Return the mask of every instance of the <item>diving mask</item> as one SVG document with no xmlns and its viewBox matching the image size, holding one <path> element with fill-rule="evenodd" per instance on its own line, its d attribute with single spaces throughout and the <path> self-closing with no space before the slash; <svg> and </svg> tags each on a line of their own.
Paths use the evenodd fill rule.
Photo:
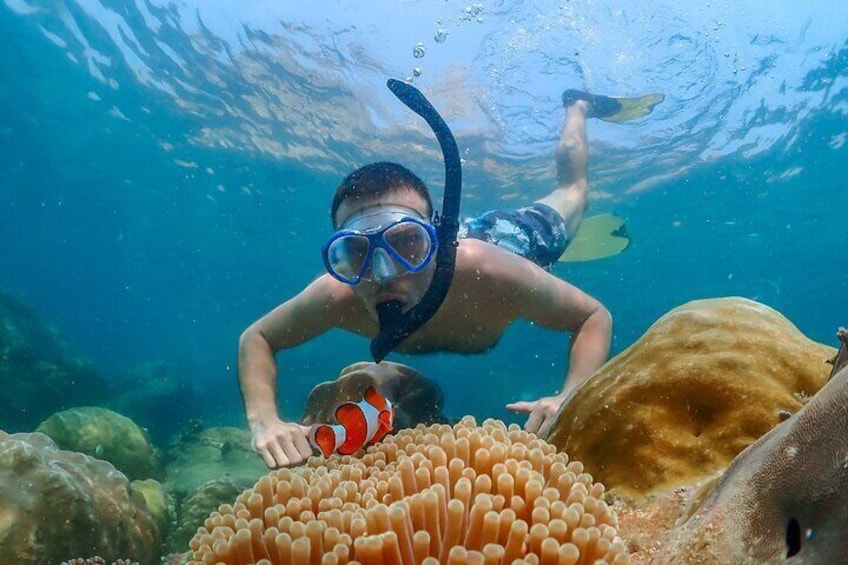
<svg viewBox="0 0 848 565">
<path fill-rule="evenodd" d="M 385 281 L 405 273 L 416 273 L 425 269 L 434 258 L 438 243 L 435 228 L 415 211 L 404 207 L 392 207 L 370 212 L 366 211 L 350 218 L 322 247 L 322 256 L 328 273 L 342 283 L 353 286 L 362 280 Z"/>
</svg>

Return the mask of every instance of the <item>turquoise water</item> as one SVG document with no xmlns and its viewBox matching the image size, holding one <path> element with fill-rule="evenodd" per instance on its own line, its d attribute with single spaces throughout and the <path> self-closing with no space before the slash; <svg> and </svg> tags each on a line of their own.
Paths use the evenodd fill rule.
<svg viewBox="0 0 848 565">
<path fill-rule="evenodd" d="M 454 129 L 465 163 L 465 214 L 540 198 L 554 186 L 553 150 L 563 116 L 558 94 L 569 86 L 623 96 L 662 91 L 667 98 L 649 117 L 626 124 L 590 123 L 592 213 L 613 212 L 626 219 L 633 246 L 620 256 L 592 263 L 555 266 L 554 272 L 600 299 L 615 316 L 614 353 L 624 350 L 663 313 L 691 299 L 735 295 L 756 299 L 780 311 L 814 340 L 833 344 L 836 327 L 848 324 L 848 268 L 845 171 L 848 100 L 848 15 L 841 2 L 815 2 L 792 7 L 752 1 L 705 8 L 652 0 L 635 9 L 625 2 L 412 2 L 318 3 L 306 9 L 264 1 L 236 7 L 224 2 L 40 2 L 5 0 L 0 6 L 0 188 L 0 288 L 18 295 L 101 372 L 130 389 L 132 368 L 159 361 L 198 392 L 202 401 L 172 417 L 200 416 L 213 423 L 243 423 L 235 370 L 237 336 L 249 323 L 298 291 L 321 272 L 320 244 L 332 233 L 327 210 L 336 185 L 349 170 L 373 160 L 398 160 L 420 174 L 441 195 L 441 161 L 428 129 L 385 90 L 386 78 L 413 78 Z M 518 322 L 487 355 L 391 356 L 435 378 L 445 390 L 447 415 L 495 416 L 515 422 L 502 405 L 549 394 L 559 387 L 567 364 L 567 338 Z M 284 372 L 283 414 L 297 418 L 310 388 L 352 362 L 368 359 L 368 341 L 337 331 L 279 356 Z M 412 52 L 420 41 L 426 53 L 418 59 Z"/>
</svg>

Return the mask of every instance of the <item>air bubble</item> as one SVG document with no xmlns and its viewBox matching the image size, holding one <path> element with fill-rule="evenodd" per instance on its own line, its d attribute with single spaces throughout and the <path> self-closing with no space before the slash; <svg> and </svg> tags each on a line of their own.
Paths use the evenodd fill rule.
<svg viewBox="0 0 848 565">
<path fill-rule="evenodd" d="M 482 15 L 484 8 L 483 4 L 477 3 L 479 4 L 472 4 L 466 7 L 463 12 L 460 16 L 460 20 L 465 21 L 472 21 L 476 20 L 478 23 L 482 23 L 483 20 Z"/>
<path fill-rule="evenodd" d="M 419 42 L 415 46 L 413 50 L 413 55 L 416 59 L 420 59 L 424 57 L 426 53 L 425 47 L 423 43 Z"/>
<path fill-rule="evenodd" d="M 444 42 L 449 34 L 448 30 L 441 28 L 436 30 L 434 35 L 434 39 L 436 43 L 444 43 Z"/>
</svg>

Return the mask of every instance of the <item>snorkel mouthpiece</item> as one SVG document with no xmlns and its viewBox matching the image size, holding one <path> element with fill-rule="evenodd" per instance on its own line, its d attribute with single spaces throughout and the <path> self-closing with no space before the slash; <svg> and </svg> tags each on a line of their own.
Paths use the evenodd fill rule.
<svg viewBox="0 0 848 565">
<path fill-rule="evenodd" d="M 377 305 L 376 309 L 379 321 L 380 327 L 393 327 L 402 321 L 403 313 L 402 314 L 403 304 L 400 300 L 388 300 Z"/>
<path fill-rule="evenodd" d="M 401 81 L 390 79 L 386 85 L 400 101 L 425 120 L 436 136 L 442 151 L 445 169 L 445 182 L 441 214 L 434 223 L 439 243 L 434 274 L 429 287 L 419 303 L 405 313 L 401 312 L 404 304 L 393 299 L 377 306 L 380 330 L 370 347 L 372 356 L 378 364 L 403 341 L 431 318 L 439 308 L 447 294 L 454 274 L 459 223 L 459 208 L 461 189 L 461 162 L 457 145 L 454 137 L 446 123 L 422 93 L 413 86 Z"/>
</svg>

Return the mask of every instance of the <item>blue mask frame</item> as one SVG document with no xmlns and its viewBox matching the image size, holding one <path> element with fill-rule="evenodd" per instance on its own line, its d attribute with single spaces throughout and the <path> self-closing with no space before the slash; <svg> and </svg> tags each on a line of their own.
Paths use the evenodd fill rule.
<svg viewBox="0 0 848 565">
<path fill-rule="evenodd" d="M 322 247 L 322 257 L 327 272 L 337 280 L 349 286 L 357 286 L 363 279 L 363 275 L 372 263 L 375 251 L 379 248 L 383 250 L 409 273 L 417 273 L 423 271 L 432 261 L 438 248 L 438 238 L 436 230 L 433 225 L 428 222 L 412 216 L 404 216 L 392 222 L 373 231 L 367 230 L 342 229 L 334 233 Z M 386 232 L 398 224 L 412 222 L 424 228 L 430 239 L 430 246 L 427 254 L 418 266 L 413 265 L 390 245 L 385 236 Z M 330 260 L 329 251 L 332 245 L 338 240 L 348 236 L 365 237 L 368 241 L 367 256 L 355 277 L 347 277 L 336 271 Z"/>
</svg>

